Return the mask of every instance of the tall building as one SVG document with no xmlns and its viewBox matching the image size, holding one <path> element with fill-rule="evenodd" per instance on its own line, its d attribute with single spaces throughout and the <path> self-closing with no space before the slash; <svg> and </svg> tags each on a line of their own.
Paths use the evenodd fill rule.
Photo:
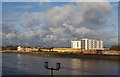
<svg viewBox="0 0 120 77">
<path fill-rule="evenodd" d="M 98 39 L 91 39 L 86 38 L 79 40 L 71 41 L 71 48 L 80 48 L 82 50 L 90 50 L 88 49 L 97 50 L 103 50 L 104 49 L 103 46 L 103 41 Z"/>
</svg>

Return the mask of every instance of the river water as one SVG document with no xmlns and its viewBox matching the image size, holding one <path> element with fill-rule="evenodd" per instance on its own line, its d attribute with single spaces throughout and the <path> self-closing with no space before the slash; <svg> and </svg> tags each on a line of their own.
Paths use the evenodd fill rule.
<svg viewBox="0 0 120 77">
<path fill-rule="evenodd" d="M 2 74 L 5 75 L 50 75 L 50 71 L 44 68 L 44 62 L 47 61 L 49 62 L 49 66 L 51 67 L 55 67 L 55 66 L 57 62 L 61 63 L 61 69 L 58 71 L 54 71 L 54 74 L 57 75 L 118 75 L 118 61 L 102 60 L 90 59 L 86 59 L 70 58 L 53 57 L 48 57 L 34 56 L 19 54 L 11 54 L 6 53 L 2 54 Z"/>
</svg>

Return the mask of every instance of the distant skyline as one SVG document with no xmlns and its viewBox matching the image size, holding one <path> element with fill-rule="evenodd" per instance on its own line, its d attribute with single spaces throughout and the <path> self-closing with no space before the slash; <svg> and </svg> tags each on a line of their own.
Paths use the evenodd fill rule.
<svg viewBox="0 0 120 77">
<path fill-rule="evenodd" d="M 20 45 L 37 46 L 45 46 L 64 47 L 70 47 L 71 43 L 70 45 L 71 40 L 74 40 L 84 38 L 95 38 L 100 39 L 104 41 L 106 47 L 109 47 L 113 45 L 117 45 L 118 43 L 118 3 L 116 2 L 88 2 L 90 3 L 84 2 L 58 2 L 3 2 L 2 5 L 2 43 L 4 46 L 11 45 Z"/>
</svg>

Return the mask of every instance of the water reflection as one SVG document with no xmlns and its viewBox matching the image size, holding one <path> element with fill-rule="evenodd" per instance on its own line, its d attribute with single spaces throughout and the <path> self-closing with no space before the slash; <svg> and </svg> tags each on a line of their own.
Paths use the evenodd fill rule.
<svg viewBox="0 0 120 77">
<path fill-rule="evenodd" d="M 2 65 L 3 71 L 3 75 L 50 75 L 50 71 L 45 69 L 44 66 L 44 62 L 47 61 L 49 62 L 49 66 L 54 67 L 55 67 L 57 62 L 61 63 L 61 67 L 60 71 L 55 71 L 54 74 L 57 75 L 117 75 L 118 73 L 118 62 L 114 61 L 105 60 L 101 60 L 91 59 L 93 60 L 87 59 L 89 60 L 85 59 L 68 58 L 50 57 L 46 57 L 32 56 L 17 54 L 3 54 L 3 67 Z"/>
</svg>

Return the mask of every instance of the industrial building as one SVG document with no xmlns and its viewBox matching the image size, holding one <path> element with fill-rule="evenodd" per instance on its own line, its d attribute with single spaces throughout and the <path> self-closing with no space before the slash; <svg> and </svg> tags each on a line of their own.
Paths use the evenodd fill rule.
<svg viewBox="0 0 120 77">
<path fill-rule="evenodd" d="M 103 41 L 99 39 L 93 39 L 83 38 L 85 39 L 71 41 L 71 48 L 80 48 L 82 50 L 103 50 L 104 48 L 103 49 L 104 44 L 103 46 Z"/>
<path fill-rule="evenodd" d="M 52 51 L 63 52 L 75 53 L 80 52 L 80 48 L 53 48 Z"/>
</svg>

